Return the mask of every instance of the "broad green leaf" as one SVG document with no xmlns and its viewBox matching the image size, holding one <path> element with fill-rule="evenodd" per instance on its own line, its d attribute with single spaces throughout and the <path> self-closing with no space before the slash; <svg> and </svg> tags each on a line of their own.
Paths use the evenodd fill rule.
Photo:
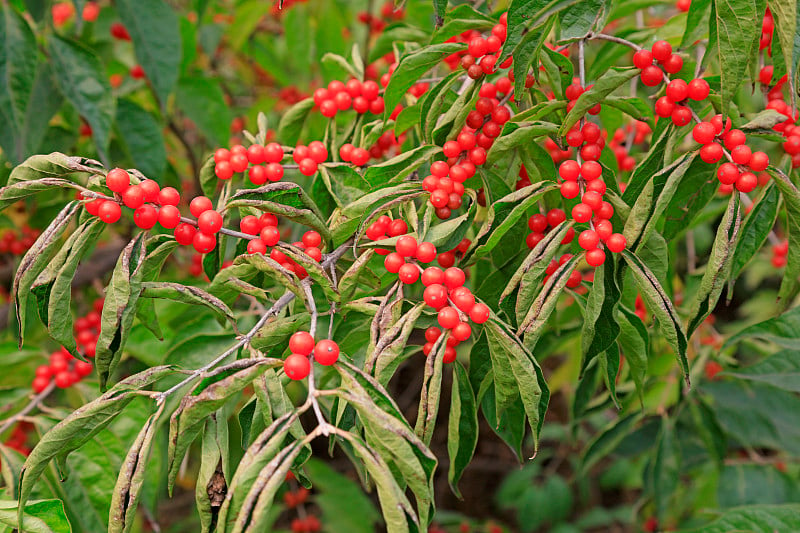
<svg viewBox="0 0 800 533">
<path fill-rule="evenodd" d="M 512 332 L 494 319 L 490 319 L 485 327 L 495 380 L 495 392 L 500 395 L 500 388 L 512 388 L 504 393 L 512 397 L 520 397 L 532 431 L 534 442 L 534 456 L 538 451 L 540 434 L 549 402 L 550 393 L 540 366 L 534 356 Z M 500 418 L 502 405 L 498 403 L 497 417 Z"/>
<path fill-rule="evenodd" d="M 622 255 L 633 274 L 633 278 L 646 305 L 648 311 L 652 312 L 657 319 L 660 330 L 673 349 L 688 386 L 689 384 L 689 368 L 686 354 L 687 344 L 687 338 L 681 325 L 681 321 L 674 308 L 671 300 L 656 277 L 640 258 L 627 250 L 623 250 Z"/>
<path fill-rule="evenodd" d="M 33 533 L 72 533 L 72 528 L 64 510 L 64 502 L 59 499 L 28 501 L 24 506 L 24 530 Z M 8 527 L 15 531 L 21 530 L 17 507 L 19 502 L 11 500 L 0 500 L 0 524 Z"/>
<path fill-rule="evenodd" d="M 739 531 L 751 533 L 773 533 L 777 531 L 792 531 L 800 528 L 800 504 L 784 504 L 782 505 L 755 505 L 738 507 L 726 510 L 721 516 L 712 522 L 699 528 L 690 530 L 681 530 L 685 533 L 728 533 L 734 531 Z"/>
<path fill-rule="evenodd" d="M 754 46 L 758 46 L 761 16 L 758 12 L 756 0 L 713 0 L 709 29 L 710 34 L 717 47 L 720 66 L 721 81 L 722 115 L 727 118 L 730 103 L 745 77 L 752 57 Z"/>
<path fill-rule="evenodd" d="M 443 374 L 443 359 L 446 346 L 446 334 L 443 334 L 434 346 L 427 358 L 425 365 L 415 428 L 416 434 L 429 446 L 436 426 L 440 404 Z"/>
<path fill-rule="evenodd" d="M 182 51 L 181 34 L 179 30 L 178 18 L 170 5 L 163 0 L 120 0 L 114 4 L 121 19 L 132 39 L 137 60 L 142 67 L 162 109 L 166 109 L 168 98 L 178 79 Z"/>
<path fill-rule="evenodd" d="M 796 342 L 800 335 L 800 307 L 796 307 L 777 316 L 745 328 L 731 336 L 725 341 L 725 346 L 731 346 L 744 339 L 755 338 L 771 342 L 786 348 L 796 348 Z"/>
<path fill-rule="evenodd" d="M 559 14 L 560 18 L 560 33 L 558 42 L 563 43 L 573 41 L 584 38 L 593 30 L 601 30 L 605 25 L 605 21 L 609 14 L 612 1 L 608 0 L 588 0 L 568 7 Z"/>
<path fill-rule="evenodd" d="M 426 73 L 439 63 L 442 59 L 465 48 L 465 44 L 457 43 L 440 43 L 426 46 L 402 56 L 384 92 L 385 109 L 384 118 L 386 120 L 412 85 Z"/>
<path fill-rule="evenodd" d="M 556 135 L 558 131 L 558 125 L 549 122 L 539 121 L 532 122 L 511 122 L 505 125 L 501 134 L 495 141 L 487 154 L 487 167 L 490 167 L 496 163 L 502 161 L 503 156 L 510 151 L 534 142 L 539 137 Z"/>
<path fill-rule="evenodd" d="M 178 283 L 166 282 L 143 282 L 141 285 L 141 298 L 152 298 L 165 299 L 185 303 L 192 305 L 201 305 L 207 307 L 226 319 L 236 328 L 236 322 L 232 311 L 225 303 L 201 288 Z"/>
<path fill-rule="evenodd" d="M 413 332 L 417 321 L 423 313 L 425 306 L 424 302 L 420 302 L 410 310 L 404 313 L 398 321 L 393 324 L 379 337 L 375 343 L 371 343 L 367 350 L 367 358 L 365 364 L 366 369 L 374 374 L 379 383 L 386 386 L 399 365 L 408 355 L 407 345 L 409 338 Z"/>
<path fill-rule="evenodd" d="M 94 141 L 101 159 L 107 160 L 111 129 L 115 113 L 115 103 L 103 65 L 95 52 L 79 42 L 68 40 L 53 34 L 48 40 L 48 49 L 54 74 L 62 93 L 91 127 Z"/>
<path fill-rule="evenodd" d="M 478 440 L 479 431 L 476 399 L 466 371 L 457 360 L 453 365 L 453 376 L 448 424 L 448 454 L 450 461 L 448 478 L 451 489 L 460 498 L 458 483 L 464 470 L 471 462 Z"/>
<path fill-rule="evenodd" d="M 680 44 L 681 49 L 691 46 L 697 41 L 708 35 L 708 26 L 707 22 L 711 14 L 711 10 L 712 0 L 692 0 L 686 19 L 686 24 Z"/>
<path fill-rule="evenodd" d="M 278 127 L 277 138 L 289 145 L 293 145 L 297 143 L 305 121 L 314 106 L 314 102 L 312 98 L 307 98 L 294 105 L 282 114 Z"/>
<path fill-rule="evenodd" d="M 588 110 L 604 100 L 608 96 L 635 76 L 639 75 L 640 70 L 632 67 L 627 68 L 613 68 L 608 71 L 598 78 L 592 87 L 581 94 L 573 107 L 567 114 L 562 123 L 558 133 L 559 137 L 563 137 L 580 119 L 584 117 Z"/>
<path fill-rule="evenodd" d="M 648 331 L 643 323 L 636 314 L 622 307 L 617 307 L 618 317 L 617 322 L 620 328 L 619 335 L 617 341 L 622 354 L 630 367 L 630 372 L 640 399 L 641 404 L 644 400 L 644 383 L 646 375 L 648 362 L 648 356 L 650 352 Z"/>
<path fill-rule="evenodd" d="M 800 282 L 798 278 L 800 274 L 800 192 L 788 177 L 777 169 L 769 169 L 783 198 L 787 217 L 786 227 L 789 245 L 787 261 L 778 295 L 779 301 L 779 310 L 784 310 L 789 306 L 800 291 Z"/>
<path fill-rule="evenodd" d="M 741 379 L 760 382 L 791 392 L 800 392 L 800 355 L 796 350 L 786 349 L 773 354 L 751 365 L 725 371 L 724 374 Z"/>
<path fill-rule="evenodd" d="M 166 167 L 167 157 L 162 129 L 150 113 L 131 100 L 121 98 L 117 103 L 116 121 L 120 134 L 137 169 L 146 176 L 156 179 L 161 177 Z"/>
<path fill-rule="evenodd" d="M 796 45 L 797 35 L 797 3 L 790 0 L 768 0 L 767 4 L 774 19 L 775 27 L 773 34 L 773 38 L 777 37 L 782 51 L 784 51 L 785 71 L 788 75 L 788 84 L 791 95 L 794 87 L 797 64 L 793 58 L 791 52 Z"/>
<path fill-rule="evenodd" d="M 521 40 L 526 29 L 534 28 L 545 22 L 548 18 L 572 5 L 577 4 L 578 0 L 526 0 L 512 0 L 509 6 L 507 16 L 507 35 L 498 64 L 510 56 Z"/>
<path fill-rule="evenodd" d="M 396 182 L 407 179 L 411 173 L 427 162 L 435 155 L 442 151 L 440 147 L 432 145 L 421 145 L 411 150 L 402 153 L 384 162 L 369 167 L 364 174 L 364 178 L 369 185 L 373 187 L 380 187 L 392 182 Z"/>
<path fill-rule="evenodd" d="M 455 86 L 460 83 L 461 73 L 458 71 L 454 71 L 424 93 L 418 103 L 420 116 L 419 121 L 422 137 L 426 142 L 431 142 L 433 132 L 444 112 L 452 103 L 457 97 L 455 92 L 451 89 Z"/>
<path fill-rule="evenodd" d="M 719 182 L 716 176 L 716 166 L 708 164 L 696 157 L 689 168 L 685 172 L 680 185 L 674 192 L 667 207 L 664 211 L 664 224 L 662 234 L 666 240 L 671 240 L 691 228 L 694 221 L 700 216 L 703 209 L 712 199 L 719 186 Z"/>
<path fill-rule="evenodd" d="M 209 79 L 196 77 L 184 77 L 179 80 L 175 90 L 175 101 L 177 106 L 197 127 L 202 135 L 207 139 L 209 144 L 216 146 L 225 145 L 228 137 L 232 115 L 229 107 L 225 102 L 224 94 L 218 82 Z"/>
<path fill-rule="evenodd" d="M 14 9 L 5 4 L 0 11 L 0 70 L 0 84 L 4 88 L 0 95 L 0 116 L 11 134 L 8 145 L 4 143 L 3 147 L 12 160 L 21 161 L 26 154 L 20 137 L 29 112 L 37 70 L 37 58 L 38 54 L 35 37 L 28 24 Z"/>
<path fill-rule="evenodd" d="M 216 521 L 216 516 L 224 500 L 227 490 L 229 451 L 229 434 L 227 410 L 223 407 L 207 417 L 202 439 L 201 456 L 200 466 L 195 487 L 195 499 L 203 532 L 210 532 Z"/>
<path fill-rule="evenodd" d="M 616 419 L 612 421 L 605 427 L 598 431 L 586 447 L 586 451 L 581 461 L 580 470 L 583 473 L 587 473 L 591 467 L 614 452 L 624 439 L 630 435 L 637 427 L 643 419 L 642 413 L 636 412 Z"/>
<path fill-rule="evenodd" d="M 664 167 L 664 157 L 673 129 L 671 123 L 667 124 L 670 121 L 658 121 L 655 129 L 653 133 L 649 151 L 646 157 L 635 168 L 629 179 L 622 198 L 626 204 L 632 205 L 642 192 L 645 186 L 652 177 Z"/>
</svg>

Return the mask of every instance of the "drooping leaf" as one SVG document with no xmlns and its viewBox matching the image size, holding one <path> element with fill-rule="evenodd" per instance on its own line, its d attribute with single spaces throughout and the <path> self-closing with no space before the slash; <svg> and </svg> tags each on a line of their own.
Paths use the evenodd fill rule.
<svg viewBox="0 0 800 533">
<path fill-rule="evenodd" d="M 800 307 L 796 307 L 777 316 L 745 328 L 730 336 L 725 342 L 725 346 L 731 346 L 743 339 L 756 338 L 775 343 L 782 347 L 791 348 L 796 347 L 796 340 L 800 334 Z"/>
<path fill-rule="evenodd" d="M 713 0 L 709 28 L 712 41 L 716 44 L 720 63 L 722 108 L 723 117 L 727 117 L 730 103 L 745 77 L 753 54 L 753 48 L 758 46 L 761 16 L 758 12 L 756 0 Z"/>
<path fill-rule="evenodd" d="M 787 218 L 786 226 L 789 245 L 787 261 L 778 295 L 779 301 L 779 310 L 784 310 L 789 306 L 800 291 L 800 282 L 798 278 L 800 274 L 800 191 L 786 175 L 776 169 L 769 168 L 769 171 L 775 180 L 775 182 L 783 197 Z"/>
<path fill-rule="evenodd" d="M 471 461 L 478 441 L 478 424 L 476 399 L 466 371 L 462 365 L 456 361 L 453 365 L 453 377 L 448 427 L 448 455 L 450 459 L 448 478 L 452 492 L 459 496 L 458 483 L 464 470 Z"/>
</svg>

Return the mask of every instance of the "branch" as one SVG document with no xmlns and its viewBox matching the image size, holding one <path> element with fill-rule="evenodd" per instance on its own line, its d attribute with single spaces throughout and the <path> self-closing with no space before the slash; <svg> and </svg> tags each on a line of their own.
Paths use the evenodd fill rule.
<svg viewBox="0 0 800 533">
<path fill-rule="evenodd" d="M 33 397 L 29 403 L 20 411 L 11 417 L 5 420 L 0 428 L 0 434 L 5 432 L 21 419 L 23 418 L 30 412 L 39 406 L 44 399 L 52 393 L 56 386 L 54 381 L 51 381 L 47 387 L 41 392 Z"/>
</svg>

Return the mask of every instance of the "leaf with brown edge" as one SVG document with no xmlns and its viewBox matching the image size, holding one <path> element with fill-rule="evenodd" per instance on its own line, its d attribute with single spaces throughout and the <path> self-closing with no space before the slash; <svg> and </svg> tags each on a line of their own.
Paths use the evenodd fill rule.
<svg viewBox="0 0 800 533">
<path fill-rule="evenodd" d="M 367 361 L 364 367 L 374 374 L 379 383 L 386 386 L 400 364 L 410 356 L 407 343 L 415 327 L 417 321 L 422 314 L 425 308 L 424 302 L 420 302 L 407 312 L 381 336 L 375 346 L 371 344 L 367 351 Z"/>
<path fill-rule="evenodd" d="M 257 377 L 269 369 L 282 365 L 282 361 L 275 359 L 261 359 L 257 360 L 243 360 L 250 365 L 202 388 L 204 383 L 199 384 L 191 395 L 184 396 L 179 406 L 170 418 L 170 431 L 168 455 L 168 489 L 171 494 L 181 461 L 189 446 L 199 434 L 207 417 L 221 407 L 230 397 L 244 389 Z M 224 366 L 216 371 L 224 370 Z"/>
<path fill-rule="evenodd" d="M 525 317 L 519 325 L 519 331 L 524 333 L 525 346 L 530 350 L 534 348 L 541 334 L 545 324 L 555 308 L 558 299 L 566 285 L 567 281 L 581 259 L 580 254 L 572 257 L 561 265 L 546 281 L 543 288 L 534 301 Z"/>
<path fill-rule="evenodd" d="M 687 344 L 687 339 L 682 327 L 680 319 L 676 312 L 670 299 L 655 276 L 639 257 L 625 249 L 621 254 L 632 271 L 634 280 L 644 300 L 648 310 L 652 312 L 658 320 L 659 327 L 674 351 L 686 383 L 690 386 L 688 361 L 686 356 Z"/>
<path fill-rule="evenodd" d="M 238 330 L 232 310 L 222 301 L 199 287 L 184 285 L 179 283 L 167 282 L 143 282 L 141 285 L 141 298 L 164 299 L 195 305 L 201 305 L 207 307 L 229 321 L 233 328 L 238 334 Z"/>
<path fill-rule="evenodd" d="M 317 286 L 321 288 L 328 300 L 332 302 L 337 302 L 341 299 L 337 290 L 328 274 L 318 262 L 296 246 L 279 243 L 276 247 L 277 248 L 305 270 L 309 278 L 315 282 Z"/>
<path fill-rule="evenodd" d="M 20 261 L 15 274 L 12 287 L 12 293 L 18 328 L 18 342 L 20 349 L 23 343 L 28 303 L 31 286 L 40 273 L 49 265 L 58 251 L 60 239 L 75 216 L 81 209 L 80 203 L 70 201 L 61 211 L 45 230 L 40 235 Z"/>
<path fill-rule="evenodd" d="M 203 434 L 200 458 L 200 466 L 195 487 L 195 500 L 203 533 L 209 533 L 215 528 L 221 506 L 224 501 L 227 491 L 229 452 L 229 445 L 228 410 L 223 407 L 207 417 Z"/>
<path fill-rule="evenodd" d="M 154 437 L 158 428 L 158 419 L 163 411 L 164 403 L 160 408 L 150 416 L 140 431 L 122 463 L 114 490 L 111 496 L 108 532 L 113 533 L 126 533 L 130 531 L 134 521 L 147 465 L 151 451 Z"/>
<path fill-rule="evenodd" d="M 450 332 L 443 332 L 435 343 L 426 360 L 415 429 L 416 433 L 426 444 L 430 444 L 435 427 L 440 404 L 444 352 L 446 348 L 446 340 Z"/>
<path fill-rule="evenodd" d="M 71 452 L 81 447 L 112 422 L 135 397 L 141 394 L 141 390 L 167 375 L 174 373 L 174 368 L 167 366 L 160 366 L 151 368 L 122 380 L 104 394 L 74 411 L 44 434 L 29 455 L 20 473 L 19 490 L 19 499 L 22 507 L 28 499 L 36 483 L 51 460 L 55 459 L 61 472 L 66 472 L 66 459 Z"/>
<path fill-rule="evenodd" d="M 352 300 L 360 284 L 367 284 L 372 290 L 376 290 L 380 288 L 380 280 L 375 273 L 371 271 L 367 265 L 376 252 L 370 249 L 361 253 L 340 278 L 338 284 L 338 289 L 341 300 L 345 301 Z"/>
</svg>

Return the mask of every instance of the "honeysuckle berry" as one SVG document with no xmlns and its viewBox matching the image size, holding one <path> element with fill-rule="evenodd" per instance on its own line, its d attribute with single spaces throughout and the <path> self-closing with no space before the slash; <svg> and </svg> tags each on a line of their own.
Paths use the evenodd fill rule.
<svg viewBox="0 0 800 533">
<path fill-rule="evenodd" d="M 283 365 L 284 373 L 292 380 L 301 380 L 307 377 L 311 370 L 311 365 L 307 356 L 293 353 L 286 358 Z"/>
<path fill-rule="evenodd" d="M 315 361 L 322 365 L 327 366 L 332 365 L 337 362 L 340 354 L 340 349 L 337 343 L 328 339 L 323 339 L 316 343 L 313 352 Z"/>
<path fill-rule="evenodd" d="M 108 172 L 106 179 L 106 186 L 114 192 L 122 194 L 130 185 L 130 175 L 126 170 L 119 168 L 115 168 Z"/>
<path fill-rule="evenodd" d="M 117 222 L 121 217 L 121 207 L 116 202 L 104 199 L 97 209 L 97 216 L 104 222 L 109 224 Z"/>
</svg>

